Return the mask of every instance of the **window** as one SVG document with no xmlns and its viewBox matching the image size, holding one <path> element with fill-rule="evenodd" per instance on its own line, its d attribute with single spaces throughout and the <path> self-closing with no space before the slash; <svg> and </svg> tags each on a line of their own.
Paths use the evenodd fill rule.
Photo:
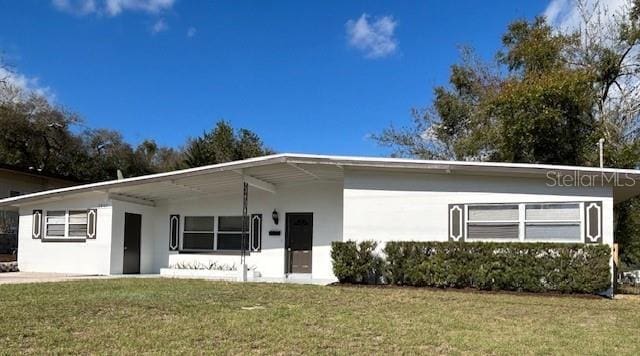
<svg viewBox="0 0 640 356">
<path fill-rule="evenodd" d="M 68 218 L 68 237 L 86 237 L 87 233 L 87 211 L 69 211 Z"/>
<path fill-rule="evenodd" d="M 506 241 L 519 239 L 519 207 L 516 203 L 512 205 L 500 204 L 494 205 L 476 205 L 468 206 L 468 226 L 467 239 L 472 240 L 493 240 Z"/>
<path fill-rule="evenodd" d="M 467 205 L 466 210 L 467 223 L 466 240 L 473 241 L 520 241 L 543 242 L 581 242 L 583 233 L 581 211 L 582 203 L 551 203 L 489 204 Z"/>
<path fill-rule="evenodd" d="M 576 203 L 549 203 L 547 204 L 527 204 L 525 208 L 525 230 L 524 239 L 528 241 L 579 242 L 582 240 L 581 229 L 580 204 Z"/>
<path fill-rule="evenodd" d="M 241 251 L 242 224 L 243 216 L 218 216 L 216 225 L 216 218 L 213 216 L 184 216 L 184 228 L 182 236 L 182 245 L 181 250 L 186 251 Z M 250 246 L 249 241 L 249 224 L 252 216 L 249 216 L 245 225 L 244 245 L 247 252 L 252 251 L 252 247 L 254 251 L 260 251 L 260 241 L 257 241 L 254 247 Z M 261 220 L 257 220 L 256 226 L 261 226 Z"/>
<path fill-rule="evenodd" d="M 48 211 L 46 217 L 46 237 L 64 237 L 66 229 L 65 225 L 66 217 L 66 211 Z"/>
<path fill-rule="evenodd" d="M 86 238 L 87 230 L 87 212 L 84 210 L 73 210 L 69 211 L 63 210 L 57 211 L 46 211 L 46 218 L 45 237 L 50 238 Z"/>
<path fill-rule="evenodd" d="M 244 217 L 240 216 L 220 216 L 218 220 L 217 250 L 241 250 L 242 222 Z M 245 249 L 249 250 L 248 235 L 249 229 L 248 218 L 245 224 L 245 233 L 244 237 Z"/>
<path fill-rule="evenodd" d="M 182 250 L 214 250 L 215 246 L 215 228 L 214 230 L 215 218 L 212 216 L 185 216 L 184 221 L 184 229 L 182 243 Z"/>
</svg>

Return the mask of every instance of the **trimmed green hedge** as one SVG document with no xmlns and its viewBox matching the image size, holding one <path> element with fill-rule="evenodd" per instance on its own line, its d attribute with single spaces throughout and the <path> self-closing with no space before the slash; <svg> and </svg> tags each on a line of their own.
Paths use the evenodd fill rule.
<svg viewBox="0 0 640 356">
<path fill-rule="evenodd" d="M 376 284 L 381 281 L 384 270 L 384 260 L 376 254 L 377 243 L 373 241 L 363 241 L 357 244 L 353 241 L 345 242 L 332 242 L 331 256 L 333 263 L 333 270 L 335 275 L 341 283 L 368 284 Z"/>
<path fill-rule="evenodd" d="M 471 242 L 388 242 L 383 250 L 386 257 L 384 278 L 387 283 L 401 285 L 452 288 L 474 288 L 488 290 L 508 290 L 536 292 L 556 291 L 566 293 L 597 293 L 605 291 L 611 286 L 611 277 L 609 263 L 611 254 L 610 247 L 606 245 L 567 244 L 561 243 L 493 243 Z M 333 255 L 334 259 L 334 267 L 349 264 L 347 254 Z M 356 245 L 352 242 L 342 242 L 333 244 L 333 250 L 342 249 L 341 245 Z M 338 276 L 339 280 L 351 280 L 349 273 Z"/>
</svg>

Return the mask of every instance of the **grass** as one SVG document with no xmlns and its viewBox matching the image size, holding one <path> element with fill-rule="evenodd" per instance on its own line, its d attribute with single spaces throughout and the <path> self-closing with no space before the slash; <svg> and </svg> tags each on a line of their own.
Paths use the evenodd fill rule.
<svg viewBox="0 0 640 356">
<path fill-rule="evenodd" d="M 273 284 L 240 284 L 191 280 L 149 279 L 113 279 L 0 286 L 0 354 L 32 353 L 166 353 L 297 354 L 308 353 L 353 354 L 389 353 L 514 354 L 638 354 L 640 350 L 640 299 L 611 300 L 596 298 L 479 293 L 401 288 L 328 287 Z M 242 307 L 257 307 L 249 310 Z"/>
</svg>

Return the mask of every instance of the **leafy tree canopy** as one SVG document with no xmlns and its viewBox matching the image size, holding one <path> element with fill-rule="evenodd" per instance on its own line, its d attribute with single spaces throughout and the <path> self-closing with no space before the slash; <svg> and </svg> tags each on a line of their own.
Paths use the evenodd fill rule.
<svg viewBox="0 0 640 356">
<path fill-rule="evenodd" d="M 220 121 L 212 132 L 205 132 L 203 136 L 188 140 L 185 148 L 176 149 L 168 147 L 162 147 L 152 140 L 146 140 L 134 147 L 123 139 L 122 135 L 117 131 L 106 129 L 78 129 L 82 127 L 82 120 L 78 115 L 48 101 L 45 97 L 32 93 L 27 93 L 5 80 L 0 83 L 0 163 L 24 169 L 63 177 L 82 182 L 90 182 L 116 179 L 118 170 L 128 177 L 216 163 L 268 154 L 273 152 L 266 148 L 257 134 L 245 129 L 240 129 L 236 133 L 227 121 Z"/>
<path fill-rule="evenodd" d="M 247 129 L 240 129 L 235 131 L 229 122 L 222 120 L 217 122 L 216 126 L 208 132 L 204 132 L 202 136 L 189 140 L 185 149 L 185 155 L 184 164 L 189 167 L 193 167 L 226 162 L 271 154 L 274 152 L 265 146 L 257 134 Z"/>
</svg>

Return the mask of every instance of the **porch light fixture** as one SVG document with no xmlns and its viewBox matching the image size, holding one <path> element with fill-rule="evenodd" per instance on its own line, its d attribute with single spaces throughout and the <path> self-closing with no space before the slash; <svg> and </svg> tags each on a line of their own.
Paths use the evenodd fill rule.
<svg viewBox="0 0 640 356">
<path fill-rule="evenodd" d="M 278 225 L 279 220 L 279 216 L 278 212 L 274 209 L 272 213 L 272 218 L 275 225 Z"/>
</svg>

